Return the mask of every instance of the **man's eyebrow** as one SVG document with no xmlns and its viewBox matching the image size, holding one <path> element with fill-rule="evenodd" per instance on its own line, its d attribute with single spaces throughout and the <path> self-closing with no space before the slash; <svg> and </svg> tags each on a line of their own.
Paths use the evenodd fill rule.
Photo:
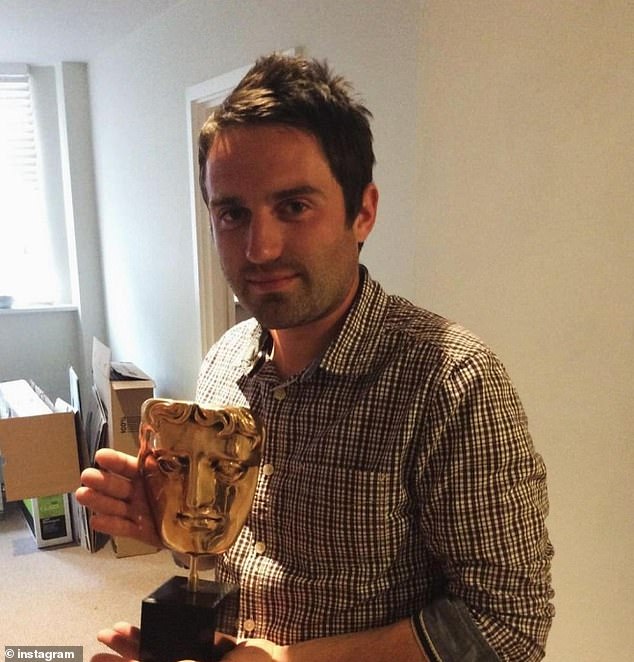
<svg viewBox="0 0 634 662">
<path fill-rule="evenodd" d="M 240 198 L 236 196 L 223 196 L 216 198 L 211 198 L 210 205 L 214 207 L 227 206 L 239 206 L 241 203 Z"/>
<path fill-rule="evenodd" d="M 283 200 L 304 195 L 317 195 L 322 197 L 325 195 L 322 190 L 311 185 L 306 184 L 275 191 L 269 196 L 273 202 L 277 202 Z M 212 197 L 210 205 L 215 208 L 223 206 L 235 207 L 243 204 L 242 200 L 239 196 L 227 195 L 228 196 Z"/>
<path fill-rule="evenodd" d="M 286 189 L 275 191 L 271 196 L 273 200 L 277 201 L 303 195 L 318 195 L 323 197 L 324 195 L 322 190 L 311 185 L 306 184 Z"/>
</svg>

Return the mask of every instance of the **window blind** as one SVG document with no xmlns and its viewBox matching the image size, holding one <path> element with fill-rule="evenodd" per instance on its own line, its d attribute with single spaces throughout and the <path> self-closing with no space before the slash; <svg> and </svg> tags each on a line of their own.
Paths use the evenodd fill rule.
<svg viewBox="0 0 634 662">
<path fill-rule="evenodd" d="M 37 156 L 30 84 L 28 74 L 13 74 L 0 73 L 0 116 L 2 120 L 0 127 L 0 138 L 1 142 L 0 163 L 2 176 L 11 179 L 15 179 L 26 184 L 34 190 L 38 189 L 37 162 Z"/>
<path fill-rule="evenodd" d="M 31 81 L 27 67 L 23 65 L 13 65 L 9 67 L 2 65 L 0 69 L 0 295 L 13 296 L 18 303 L 54 303 L 56 296 L 56 279 L 52 261 L 50 237 L 40 178 L 37 137 L 34 115 Z"/>
</svg>

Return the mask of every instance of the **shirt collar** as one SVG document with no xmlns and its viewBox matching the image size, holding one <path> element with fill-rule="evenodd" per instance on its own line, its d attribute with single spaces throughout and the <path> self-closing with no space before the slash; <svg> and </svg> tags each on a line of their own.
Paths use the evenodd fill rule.
<svg viewBox="0 0 634 662">
<path fill-rule="evenodd" d="M 376 361 L 380 350 L 380 333 L 387 313 L 388 297 L 379 284 L 372 280 L 365 266 L 360 265 L 360 283 L 356 298 L 348 312 L 343 326 L 340 332 L 327 349 L 320 362 L 320 368 L 335 374 L 360 375 L 369 372 Z"/>
</svg>

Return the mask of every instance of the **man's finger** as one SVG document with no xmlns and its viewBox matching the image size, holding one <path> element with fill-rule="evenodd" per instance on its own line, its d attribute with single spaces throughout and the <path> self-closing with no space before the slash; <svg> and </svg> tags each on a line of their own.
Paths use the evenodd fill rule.
<svg viewBox="0 0 634 662">
<path fill-rule="evenodd" d="M 126 660 L 138 660 L 139 656 L 139 642 L 140 638 L 138 628 L 123 622 L 115 624 L 112 629 L 106 629 L 99 632 L 97 638 L 100 642 L 106 645 Z M 108 660 L 104 660 L 101 662 L 108 662 Z"/>
<path fill-rule="evenodd" d="M 131 515 L 128 503 L 120 498 L 112 497 L 99 491 L 85 487 L 80 487 L 75 492 L 77 500 L 81 505 L 97 513 L 119 517 L 126 517 L 129 519 L 135 519 Z"/>
<path fill-rule="evenodd" d="M 145 519 L 136 521 L 97 513 L 91 516 L 90 522 L 93 529 L 107 534 L 113 536 L 133 538 L 159 549 L 163 547 L 163 543 L 157 533 L 153 522 Z"/>
<path fill-rule="evenodd" d="M 137 662 L 131 659 L 125 659 L 118 655 L 113 653 L 98 653 L 90 658 L 90 662 Z"/>
<path fill-rule="evenodd" d="M 82 490 L 78 495 L 79 499 L 83 496 L 89 499 L 92 493 L 99 493 L 115 499 L 126 500 L 132 496 L 133 490 L 133 485 L 131 480 L 118 475 L 90 468 L 83 471 L 81 475 L 81 482 L 83 486 L 91 491 Z"/>
<path fill-rule="evenodd" d="M 92 529 L 105 533 L 112 536 L 131 538 L 139 539 L 141 532 L 139 524 L 124 518 L 101 514 L 93 514 L 90 518 L 90 522 Z"/>
<path fill-rule="evenodd" d="M 100 469 L 118 474 L 130 479 L 135 477 L 138 473 L 138 462 L 137 457 L 109 448 L 98 449 L 95 455 L 95 463 Z"/>
</svg>

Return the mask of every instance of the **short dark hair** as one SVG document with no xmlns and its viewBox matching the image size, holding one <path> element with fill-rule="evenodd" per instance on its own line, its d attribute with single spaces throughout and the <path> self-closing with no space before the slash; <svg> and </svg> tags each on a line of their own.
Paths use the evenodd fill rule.
<svg viewBox="0 0 634 662">
<path fill-rule="evenodd" d="M 199 181 L 205 204 L 209 204 L 205 185 L 207 156 L 216 135 L 224 128 L 243 125 L 274 124 L 287 125 L 301 129 L 315 136 L 320 144 L 334 177 L 342 188 L 348 223 L 352 223 L 360 210 L 364 191 L 373 178 L 372 172 L 375 161 L 370 124 L 371 112 L 356 98 L 351 85 L 341 77 L 333 74 L 326 62 L 298 56 L 272 54 L 259 59 L 219 107 L 215 109 L 202 128 L 199 138 Z"/>
</svg>

